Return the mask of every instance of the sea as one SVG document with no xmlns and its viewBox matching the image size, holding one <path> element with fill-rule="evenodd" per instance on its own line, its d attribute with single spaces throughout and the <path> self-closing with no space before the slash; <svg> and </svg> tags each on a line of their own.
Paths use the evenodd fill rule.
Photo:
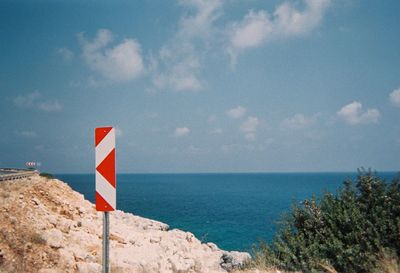
<svg viewBox="0 0 400 273">
<path fill-rule="evenodd" d="M 228 250 L 251 251 L 252 247 L 261 240 L 269 242 L 273 237 L 277 229 L 278 224 L 283 215 L 290 212 L 291 206 L 313 196 L 319 197 L 327 191 L 335 193 L 342 187 L 345 180 L 355 180 L 358 174 L 353 173 L 221 173 L 203 174 L 117 174 L 117 209 L 163 222 L 169 225 L 171 229 L 175 228 L 192 232 L 200 241 L 216 243 L 220 248 Z M 85 198 L 93 202 L 95 198 L 95 174 L 57 174 L 57 178 L 67 183 L 75 190 L 83 194 Z M 397 176 L 397 172 L 379 172 L 378 176 L 388 182 Z"/>
</svg>

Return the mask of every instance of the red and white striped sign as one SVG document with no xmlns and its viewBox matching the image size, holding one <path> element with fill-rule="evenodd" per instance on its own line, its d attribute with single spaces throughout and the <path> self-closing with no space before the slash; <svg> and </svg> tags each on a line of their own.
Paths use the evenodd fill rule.
<svg viewBox="0 0 400 273">
<path fill-rule="evenodd" d="M 26 166 L 28 167 L 32 167 L 36 166 L 36 162 L 26 162 Z"/>
<path fill-rule="evenodd" d="M 95 128 L 95 143 L 96 171 L 95 175 L 96 179 L 96 211 L 114 211 L 116 208 L 116 183 L 115 160 L 115 129 L 112 127 Z"/>
</svg>

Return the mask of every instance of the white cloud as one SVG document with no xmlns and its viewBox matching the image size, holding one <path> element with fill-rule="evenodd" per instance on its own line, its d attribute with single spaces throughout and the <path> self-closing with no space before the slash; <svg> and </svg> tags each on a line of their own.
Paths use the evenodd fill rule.
<svg viewBox="0 0 400 273">
<path fill-rule="evenodd" d="M 250 10 L 244 17 L 241 22 L 232 23 L 229 29 L 229 44 L 226 49 L 231 58 L 232 65 L 236 64 L 236 59 L 238 54 L 247 49 L 258 47 L 273 39 L 277 39 L 304 35 L 310 32 L 320 24 L 327 9 L 330 4 L 331 0 L 304 0 L 305 6 L 304 10 L 299 10 L 292 4 L 286 2 L 277 7 L 272 16 L 269 15 L 268 12 L 263 10 L 257 11 Z"/>
<path fill-rule="evenodd" d="M 175 63 L 171 65 L 170 69 L 166 72 L 158 74 L 154 77 L 153 82 L 156 87 L 160 89 L 171 88 L 177 91 L 197 91 L 201 89 L 202 85 L 196 74 L 196 72 L 200 66 L 199 61 L 196 57 L 191 56 L 187 56 L 186 58 Z M 175 62 L 175 60 L 168 60 L 170 61 Z"/>
<path fill-rule="evenodd" d="M 231 38 L 231 43 L 232 49 L 239 50 L 260 46 L 271 32 L 273 31 L 273 26 L 269 18 L 268 13 L 262 10 L 257 12 L 252 10 L 243 18 L 242 22 L 234 24 L 232 31 Z"/>
<path fill-rule="evenodd" d="M 259 121 L 257 117 L 253 117 L 251 116 L 247 118 L 246 121 L 243 122 L 240 128 L 241 131 L 245 133 L 252 133 L 256 132 L 257 128 L 259 124 Z"/>
<path fill-rule="evenodd" d="M 177 91 L 199 91 L 205 86 L 199 78 L 199 76 L 202 66 L 202 60 L 206 51 L 209 47 L 209 43 L 211 43 L 214 32 L 213 24 L 221 14 L 222 0 L 187 0 L 189 1 L 178 1 L 189 12 L 180 19 L 178 28 L 176 32 L 168 42 L 159 50 L 157 58 L 153 62 L 152 66 L 154 71 L 153 82 L 154 86 L 159 89 L 171 89 Z"/>
<path fill-rule="evenodd" d="M 221 151 L 225 153 L 238 152 L 260 152 L 265 151 L 265 150 L 269 144 L 243 144 L 235 143 L 233 144 L 224 144 L 220 146 Z"/>
<path fill-rule="evenodd" d="M 21 108 L 32 108 L 37 100 L 41 95 L 36 89 L 35 91 L 29 94 L 15 97 L 14 100 L 13 99 L 15 105 Z"/>
<path fill-rule="evenodd" d="M 32 93 L 15 97 L 13 100 L 14 103 L 18 108 L 36 109 L 47 112 L 54 112 L 61 111 L 63 107 L 61 103 L 60 104 L 58 100 L 44 100 L 42 99 L 42 95 L 37 91 L 32 92 Z"/>
<path fill-rule="evenodd" d="M 116 137 L 121 137 L 123 134 L 123 132 L 121 128 L 117 126 L 115 128 L 115 133 Z"/>
<path fill-rule="evenodd" d="M 193 154 L 203 154 L 206 153 L 199 148 L 199 147 L 192 145 L 191 144 L 188 148 L 188 153 Z"/>
<path fill-rule="evenodd" d="M 237 106 L 237 107 L 231 109 L 226 112 L 226 115 L 232 118 L 237 119 L 243 117 L 246 113 L 246 108 L 245 108 L 241 106 Z"/>
<path fill-rule="evenodd" d="M 256 137 L 254 133 L 247 133 L 246 135 L 245 133 L 245 138 L 249 141 L 253 141 L 257 138 Z"/>
<path fill-rule="evenodd" d="M 311 116 L 305 116 L 305 115 L 301 113 L 297 113 L 299 114 L 296 114 L 292 117 L 286 118 L 282 123 L 284 127 L 291 129 L 301 129 L 309 127 L 315 124 L 317 120 L 318 116 L 318 114 Z"/>
<path fill-rule="evenodd" d="M 347 123 L 351 125 L 361 124 L 376 123 L 377 123 L 380 117 L 380 112 L 376 109 L 368 109 L 365 111 L 363 111 L 362 106 L 363 105 L 359 102 L 355 101 L 351 103 L 342 107 L 337 113 L 337 115 Z"/>
<path fill-rule="evenodd" d="M 195 10 L 194 15 L 187 15 L 182 18 L 180 22 L 180 26 L 179 35 L 189 37 L 206 37 L 210 35 L 210 30 L 212 29 L 212 25 L 218 18 L 222 14 L 221 10 L 222 4 L 222 0 L 179 0 L 181 5 L 190 9 Z"/>
<path fill-rule="evenodd" d="M 294 36 L 298 35 L 302 35 L 306 34 L 311 31 L 320 24 L 327 9 L 330 4 L 331 0 L 305 0 L 306 8 L 302 11 L 297 10 L 297 9 L 287 2 L 281 5 L 275 10 L 274 14 L 275 20 L 274 20 L 276 31 L 280 35 Z"/>
<path fill-rule="evenodd" d="M 120 43 L 113 47 L 109 45 L 114 41 L 112 32 L 106 29 L 99 29 L 96 36 L 92 41 L 88 41 L 85 37 L 83 33 L 77 34 L 82 48 L 82 56 L 87 65 L 93 70 L 99 73 L 106 79 L 116 82 L 122 82 L 132 80 L 143 74 L 145 70 L 141 53 L 140 43 L 133 39 L 125 39 Z"/>
<path fill-rule="evenodd" d="M 68 62 L 72 60 L 74 56 L 74 53 L 69 49 L 65 47 L 61 47 L 63 48 L 58 48 L 56 52 L 65 62 Z"/>
<path fill-rule="evenodd" d="M 211 129 L 210 134 L 215 135 L 219 135 L 223 133 L 223 129 L 221 128 L 216 128 L 212 130 Z"/>
<path fill-rule="evenodd" d="M 181 128 L 176 128 L 174 134 L 174 136 L 178 137 L 182 137 L 187 136 L 190 132 L 190 130 L 186 127 L 179 127 Z"/>
<path fill-rule="evenodd" d="M 19 136 L 26 138 L 34 138 L 38 136 L 36 132 L 31 130 L 24 130 L 26 131 L 22 131 L 15 133 Z"/>
<path fill-rule="evenodd" d="M 400 107 L 400 88 L 397 89 L 390 93 L 389 98 L 392 103 L 396 106 Z"/>
<path fill-rule="evenodd" d="M 54 112 L 62 110 L 62 105 L 57 101 L 59 100 L 52 100 L 50 101 L 40 102 L 37 104 L 37 108 L 46 112 Z"/>
</svg>

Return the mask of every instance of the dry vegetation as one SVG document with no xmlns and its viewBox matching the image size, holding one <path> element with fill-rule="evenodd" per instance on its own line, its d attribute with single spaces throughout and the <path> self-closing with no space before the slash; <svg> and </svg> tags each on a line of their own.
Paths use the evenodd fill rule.
<svg viewBox="0 0 400 273">
<path fill-rule="evenodd" d="M 26 185 L 31 181 L 23 182 L 18 180 L 14 181 L 0 182 L 0 197 L 0 248 L 3 254 L 2 264 L 0 268 L 4 272 L 29 272 L 28 268 L 40 268 L 44 266 L 56 264 L 59 259 L 58 253 L 49 246 L 45 244 L 45 241 L 41 234 L 37 233 L 32 227 L 30 220 L 32 216 L 32 212 L 33 206 L 29 206 L 25 207 L 25 199 L 32 195 L 34 191 L 43 191 L 37 187 L 31 188 Z M 42 254 L 47 252 L 47 256 Z M 18 207 L 21 209 L 16 209 Z"/>
</svg>

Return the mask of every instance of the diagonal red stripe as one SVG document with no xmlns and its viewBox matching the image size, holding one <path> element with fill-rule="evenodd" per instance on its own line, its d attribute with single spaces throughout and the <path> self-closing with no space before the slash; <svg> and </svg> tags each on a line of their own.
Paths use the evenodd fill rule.
<svg viewBox="0 0 400 273">
<path fill-rule="evenodd" d="M 99 211 L 114 211 L 114 209 L 101 195 L 96 192 L 96 210 Z"/>
<path fill-rule="evenodd" d="M 116 187 L 115 168 L 115 147 L 97 167 L 96 169 L 114 188 Z"/>
<path fill-rule="evenodd" d="M 111 130 L 114 127 L 100 127 L 95 129 L 95 146 L 97 146 Z"/>
</svg>

